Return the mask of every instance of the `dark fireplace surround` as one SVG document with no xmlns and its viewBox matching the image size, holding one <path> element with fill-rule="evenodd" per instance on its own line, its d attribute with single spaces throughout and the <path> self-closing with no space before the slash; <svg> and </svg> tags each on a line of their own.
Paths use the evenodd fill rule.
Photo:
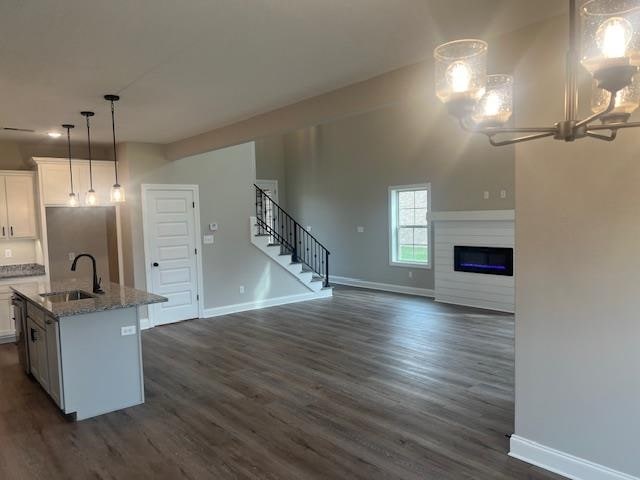
<svg viewBox="0 0 640 480">
<path fill-rule="evenodd" d="M 513 248 L 476 246 L 455 246 L 454 247 L 454 271 L 505 276 L 513 276 Z"/>
</svg>

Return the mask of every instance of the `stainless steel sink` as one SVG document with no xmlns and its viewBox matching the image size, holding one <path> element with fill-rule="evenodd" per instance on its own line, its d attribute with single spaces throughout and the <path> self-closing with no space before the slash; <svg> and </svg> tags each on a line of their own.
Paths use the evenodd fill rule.
<svg viewBox="0 0 640 480">
<path fill-rule="evenodd" d="M 80 290 L 75 290 L 71 291 L 48 293 L 40 294 L 40 296 L 53 303 L 60 303 L 80 300 L 85 299 L 95 298 L 95 296 L 84 291 Z"/>
</svg>

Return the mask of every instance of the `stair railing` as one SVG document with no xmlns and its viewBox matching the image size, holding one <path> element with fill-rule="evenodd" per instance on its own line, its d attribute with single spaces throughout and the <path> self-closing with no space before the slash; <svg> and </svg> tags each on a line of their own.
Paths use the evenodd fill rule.
<svg viewBox="0 0 640 480">
<path fill-rule="evenodd" d="M 263 235 L 268 235 L 272 238 L 272 242 L 280 245 L 282 250 L 292 256 L 292 262 L 303 264 L 316 274 L 322 277 L 324 287 L 329 287 L 329 258 L 330 252 L 313 236 L 275 202 L 269 196 L 264 190 L 254 184 L 256 196 L 256 215 L 258 234 Z"/>
</svg>

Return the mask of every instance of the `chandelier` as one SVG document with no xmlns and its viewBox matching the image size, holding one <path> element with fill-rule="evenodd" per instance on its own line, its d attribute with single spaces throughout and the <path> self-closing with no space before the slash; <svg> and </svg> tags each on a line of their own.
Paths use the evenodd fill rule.
<svg viewBox="0 0 640 480">
<path fill-rule="evenodd" d="M 549 127 L 506 127 L 513 112 L 513 77 L 509 75 L 487 75 L 487 42 L 475 39 L 457 40 L 440 45 L 434 50 L 436 95 L 447 107 L 449 113 L 456 117 L 464 130 L 486 135 L 493 146 L 501 146 L 548 137 L 568 142 L 587 137 L 613 142 L 619 129 L 640 126 L 640 122 L 628 122 L 631 114 L 640 104 L 640 80 L 636 74 L 640 65 L 640 0 L 588 0 L 578 11 L 575 0 L 570 0 L 569 43 L 566 66 L 564 119 Z M 591 107 L 593 114 L 583 119 L 577 119 L 578 101 L 578 71 L 581 65 L 592 75 L 593 83 Z"/>
</svg>

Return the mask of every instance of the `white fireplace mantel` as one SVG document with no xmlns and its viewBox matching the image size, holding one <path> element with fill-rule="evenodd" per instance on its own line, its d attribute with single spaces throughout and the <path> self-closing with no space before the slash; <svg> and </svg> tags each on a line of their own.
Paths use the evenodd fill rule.
<svg viewBox="0 0 640 480">
<path fill-rule="evenodd" d="M 515 215 L 514 210 L 484 210 L 482 211 L 462 211 L 434 212 L 431 217 L 435 236 L 434 268 L 435 272 L 435 301 L 508 312 L 513 312 L 515 308 L 515 286 L 514 277 L 454 271 L 454 245 L 500 247 L 515 248 Z"/>
</svg>

